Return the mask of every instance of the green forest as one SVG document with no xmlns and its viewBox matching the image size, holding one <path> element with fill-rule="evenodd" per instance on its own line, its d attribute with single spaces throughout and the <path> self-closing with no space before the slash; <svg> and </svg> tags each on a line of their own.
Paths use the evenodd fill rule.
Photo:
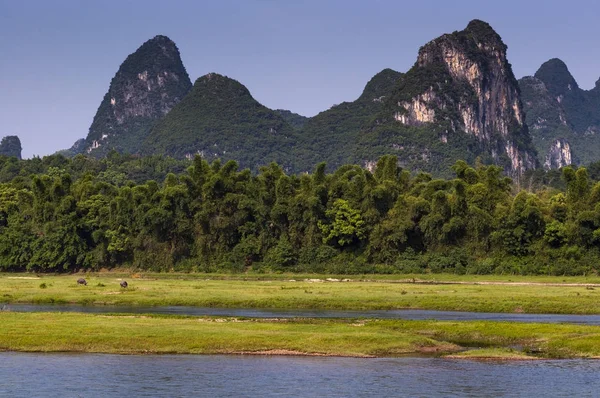
<svg viewBox="0 0 600 398">
<path fill-rule="evenodd" d="M 505 176 L 499 166 L 457 162 L 452 166 L 453 179 L 435 179 L 427 173 L 411 173 L 398 166 L 397 157 L 381 156 L 372 172 L 356 165 L 345 165 L 329 172 L 324 162 L 317 165 L 312 173 L 289 175 L 276 163 L 261 167 L 258 173 L 240 169 L 235 161 L 209 163 L 198 155 L 191 161 L 159 156 L 139 157 L 111 152 L 106 158 L 97 159 L 79 155 L 69 159 L 59 155 L 23 160 L 0 156 L 0 271 L 68 272 L 126 267 L 151 271 L 246 272 L 307 272 L 341 274 L 391 273 L 528 274 L 573 275 L 597 273 L 600 267 L 600 183 L 596 182 L 600 169 L 598 163 L 586 168 L 565 167 L 560 171 L 534 171 L 517 183 Z"/>
</svg>

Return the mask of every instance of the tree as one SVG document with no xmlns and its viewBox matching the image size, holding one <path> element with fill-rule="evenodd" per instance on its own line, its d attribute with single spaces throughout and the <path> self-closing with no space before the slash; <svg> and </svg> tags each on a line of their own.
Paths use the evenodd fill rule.
<svg viewBox="0 0 600 398">
<path fill-rule="evenodd" d="M 326 215 L 330 223 L 319 222 L 319 227 L 323 234 L 323 242 L 328 244 L 332 242 L 342 247 L 355 243 L 365 238 L 365 224 L 359 212 L 351 207 L 347 201 L 343 199 L 337 199 L 334 203 L 332 208 L 326 211 Z"/>
</svg>

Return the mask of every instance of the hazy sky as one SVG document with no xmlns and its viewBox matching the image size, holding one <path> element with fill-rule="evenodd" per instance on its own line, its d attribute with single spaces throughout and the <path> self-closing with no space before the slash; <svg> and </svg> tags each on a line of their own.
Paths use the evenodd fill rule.
<svg viewBox="0 0 600 398">
<path fill-rule="evenodd" d="M 217 72 L 236 79 L 247 86 L 257 100 L 268 107 L 288 109 L 309 117 L 335 104 L 356 99 L 369 79 L 385 67 L 406 72 L 415 61 L 419 47 L 441 34 L 463 29 L 472 18 L 488 21 L 508 46 L 508 57 L 518 78 L 535 73 L 540 64 L 554 56 L 563 59 L 582 88 L 590 89 L 600 76 L 599 25 L 600 5 L 593 1 L 461 0 L 452 1 L 350 0 L 168 0 L 109 0 L 95 1 L 73 0 L 0 0 L 0 136 L 19 135 L 23 146 L 23 156 L 46 155 L 71 146 L 76 139 L 85 137 L 94 115 L 119 65 L 145 41 L 159 34 L 167 35 L 178 44 L 185 65 L 192 81 L 209 72 Z"/>
</svg>

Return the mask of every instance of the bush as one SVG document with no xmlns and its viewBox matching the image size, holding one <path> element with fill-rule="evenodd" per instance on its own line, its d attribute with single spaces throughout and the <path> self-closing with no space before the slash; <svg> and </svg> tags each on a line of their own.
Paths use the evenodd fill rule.
<svg viewBox="0 0 600 398">
<path fill-rule="evenodd" d="M 277 245 L 269 250 L 265 257 L 265 261 L 266 265 L 271 267 L 276 270 L 278 269 L 287 268 L 296 264 L 298 259 L 297 254 L 293 247 L 289 241 L 286 237 L 281 237 Z"/>
<path fill-rule="evenodd" d="M 326 264 L 325 271 L 326 273 L 335 274 L 346 274 L 350 275 L 363 274 L 371 274 L 375 272 L 375 265 L 367 263 L 366 258 L 361 255 L 358 256 L 353 253 L 347 252 L 339 254 Z"/>
<path fill-rule="evenodd" d="M 396 269 L 399 273 L 404 273 L 408 274 L 413 273 L 421 273 L 425 272 L 426 264 L 424 260 L 424 256 L 416 253 L 413 249 L 409 247 L 405 251 L 401 253 L 397 260 L 395 261 L 394 265 Z"/>
<path fill-rule="evenodd" d="M 339 251 L 332 247 L 328 245 L 317 246 L 306 247 L 301 248 L 299 252 L 298 262 L 301 264 L 323 264 L 328 262 L 332 259 L 339 254 Z"/>
</svg>

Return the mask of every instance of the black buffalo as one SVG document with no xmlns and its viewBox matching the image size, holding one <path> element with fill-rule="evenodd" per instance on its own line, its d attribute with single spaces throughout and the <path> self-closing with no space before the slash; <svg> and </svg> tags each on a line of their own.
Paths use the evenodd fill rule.
<svg viewBox="0 0 600 398">
<path fill-rule="evenodd" d="M 77 284 L 82 285 L 87 285 L 87 281 L 83 278 L 80 278 L 77 280 Z"/>
<path fill-rule="evenodd" d="M 121 280 L 120 285 L 122 288 L 126 288 L 128 287 L 128 283 L 126 281 L 122 281 Z"/>
</svg>

